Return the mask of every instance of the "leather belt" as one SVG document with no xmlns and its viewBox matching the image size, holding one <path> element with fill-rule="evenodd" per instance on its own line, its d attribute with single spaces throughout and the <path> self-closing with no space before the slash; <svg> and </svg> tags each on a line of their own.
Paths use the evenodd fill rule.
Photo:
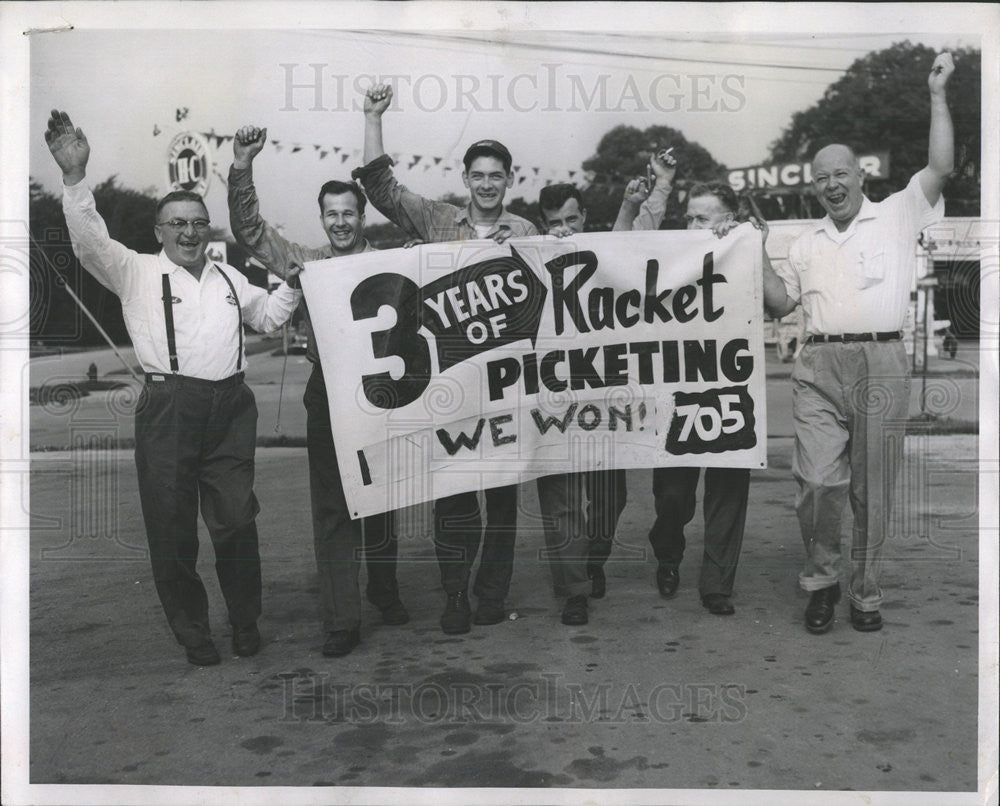
<svg viewBox="0 0 1000 806">
<path fill-rule="evenodd" d="M 855 342 L 867 342 L 876 341 L 881 342 L 902 340 L 902 331 L 893 331 L 891 332 L 878 332 L 852 333 L 825 335 L 809 335 L 806 340 L 807 343 L 832 343 Z"/>
</svg>

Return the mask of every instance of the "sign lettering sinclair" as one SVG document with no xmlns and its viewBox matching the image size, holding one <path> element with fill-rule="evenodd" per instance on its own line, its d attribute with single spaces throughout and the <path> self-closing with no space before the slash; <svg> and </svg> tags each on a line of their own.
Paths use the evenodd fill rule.
<svg viewBox="0 0 1000 806">
<path fill-rule="evenodd" d="M 735 168 L 728 172 L 727 181 L 733 189 L 738 192 L 747 189 L 791 189 L 808 187 L 812 181 L 810 162 L 795 162 Z M 872 179 L 885 179 L 889 177 L 890 164 L 888 151 L 863 155 L 858 158 L 861 167 Z"/>
<path fill-rule="evenodd" d="M 427 245 L 307 263 L 302 278 L 327 384 L 336 447 L 342 478 L 353 516 L 358 517 L 466 491 L 519 482 L 550 473 L 676 465 L 764 467 L 766 458 L 760 234 L 747 224 L 720 240 L 709 232 L 589 233 L 561 240 L 547 237 Z"/>
</svg>

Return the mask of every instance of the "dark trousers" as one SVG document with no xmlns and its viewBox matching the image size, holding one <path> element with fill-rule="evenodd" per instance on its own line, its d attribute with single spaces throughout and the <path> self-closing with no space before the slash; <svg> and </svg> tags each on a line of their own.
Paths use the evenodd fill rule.
<svg viewBox="0 0 1000 806">
<path fill-rule="evenodd" d="M 747 468 L 707 468 L 705 476 L 704 511 L 704 552 L 698 590 L 702 596 L 715 593 L 731 596 L 744 533 L 750 474 Z M 686 543 L 683 529 L 693 518 L 696 507 L 696 492 L 700 469 L 695 467 L 656 468 L 652 476 L 656 518 L 648 537 L 659 563 L 677 565 L 681 563 Z"/>
<path fill-rule="evenodd" d="M 617 523 L 627 503 L 626 470 L 597 470 L 584 472 L 587 498 L 587 532 L 589 540 L 589 555 L 588 564 L 594 566 L 603 566 L 610 555 Z"/>
<path fill-rule="evenodd" d="M 434 509 L 435 547 L 441 574 L 442 586 L 447 595 L 468 589 L 471 572 L 482 539 L 482 556 L 472 592 L 477 598 L 500 600 L 506 599 L 512 577 L 516 531 L 518 489 L 517 484 L 485 490 L 486 522 L 484 533 L 477 492 L 461 493 L 436 500 Z"/>
<path fill-rule="evenodd" d="M 368 571 L 367 599 L 378 607 L 384 607 L 398 598 L 396 575 L 397 540 L 394 533 L 392 513 L 388 512 L 358 520 L 351 519 L 342 484 L 333 440 L 325 382 L 320 366 L 315 364 L 302 399 L 307 413 L 307 438 L 314 544 L 319 582 L 321 618 L 325 632 L 358 628 L 361 617 L 361 600 L 358 580 L 363 549 Z"/>
<path fill-rule="evenodd" d="M 216 571 L 232 626 L 240 627 L 253 625 L 261 613 L 261 571 L 255 518 L 260 508 L 253 492 L 257 412 L 254 396 L 240 375 L 218 382 L 168 375 L 146 383 L 136 409 L 136 461 L 140 498 L 146 528 L 155 587 L 171 628 L 180 644 L 190 647 L 203 643 L 210 635 L 207 594 L 196 569 L 199 548 L 197 519 L 199 506 L 214 547 Z"/>
</svg>

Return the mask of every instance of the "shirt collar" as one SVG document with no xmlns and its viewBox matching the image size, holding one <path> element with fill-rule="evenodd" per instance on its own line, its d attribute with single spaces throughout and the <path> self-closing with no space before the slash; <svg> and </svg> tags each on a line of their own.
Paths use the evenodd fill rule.
<svg viewBox="0 0 1000 806">
<path fill-rule="evenodd" d="M 367 238 L 365 238 L 363 247 L 357 254 L 366 252 L 377 251 L 370 243 Z M 331 248 L 327 245 L 326 250 L 327 248 L 328 257 L 335 257 Z"/>
<path fill-rule="evenodd" d="M 475 228 L 471 213 L 471 203 L 464 208 L 457 208 L 454 221 L 458 224 L 463 223 L 467 223 L 470 227 Z M 510 228 L 511 214 L 503 207 L 501 213 L 497 219 L 493 226 Z"/>
<path fill-rule="evenodd" d="M 174 263 L 166 256 L 165 251 L 161 249 L 159 256 L 161 267 L 161 274 L 172 274 L 176 272 L 184 272 L 191 276 L 187 269 Z M 206 256 L 205 264 L 201 275 L 204 276 L 205 272 L 214 268 L 218 270 L 215 263 Z"/>
<path fill-rule="evenodd" d="M 835 224 L 828 214 L 816 222 L 814 229 L 815 232 L 823 231 L 830 235 L 833 239 L 843 238 L 854 230 L 857 222 L 864 220 L 869 220 L 877 217 L 877 206 L 865 196 L 863 196 L 861 205 L 857 214 L 846 229 L 842 232 L 838 230 Z"/>
</svg>

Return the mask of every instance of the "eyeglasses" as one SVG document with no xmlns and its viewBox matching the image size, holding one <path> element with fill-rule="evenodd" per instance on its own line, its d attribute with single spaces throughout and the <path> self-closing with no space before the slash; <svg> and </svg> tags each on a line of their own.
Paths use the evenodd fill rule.
<svg viewBox="0 0 1000 806">
<path fill-rule="evenodd" d="M 202 233 L 208 230 L 210 226 L 210 221 L 203 219 L 187 220 L 176 218 L 161 222 L 157 222 L 157 226 L 165 226 L 176 232 L 181 232 L 186 230 L 191 225 L 197 233 Z"/>
</svg>

